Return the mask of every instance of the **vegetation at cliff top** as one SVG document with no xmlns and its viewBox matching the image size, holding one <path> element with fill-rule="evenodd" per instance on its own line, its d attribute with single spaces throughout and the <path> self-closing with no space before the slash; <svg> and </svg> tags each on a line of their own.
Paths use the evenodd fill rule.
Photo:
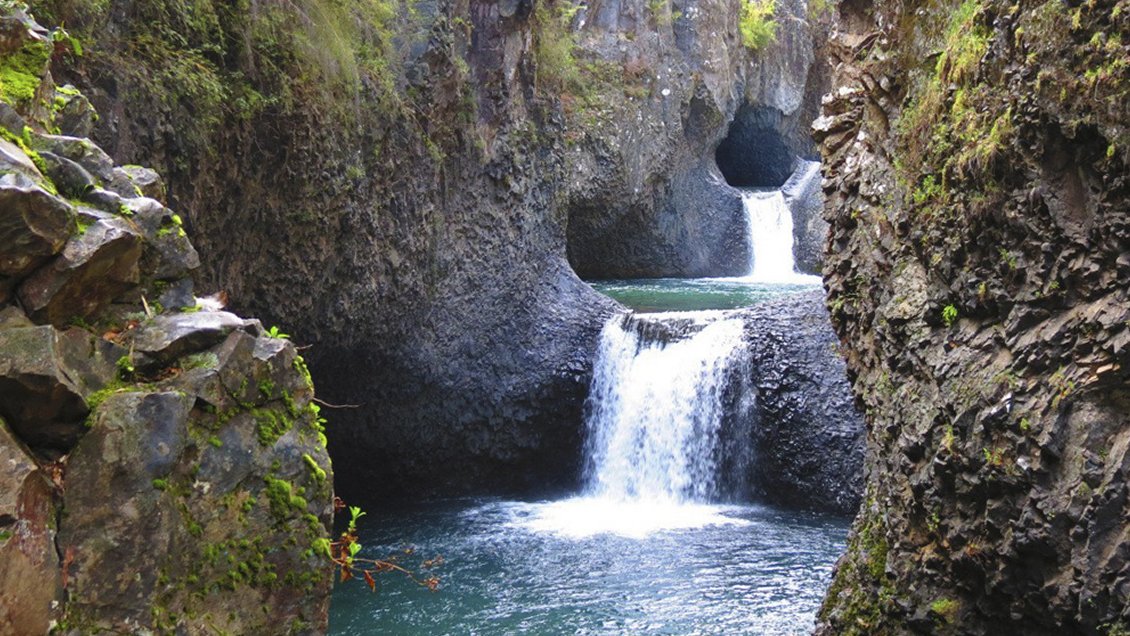
<svg viewBox="0 0 1130 636">
<path fill-rule="evenodd" d="M 777 24 L 773 17 L 776 7 L 776 0 L 745 0 L 742 5 L 739 27 L 743 45 L 751 50 L 756 51 L 775 41 Z"/>
</svg>

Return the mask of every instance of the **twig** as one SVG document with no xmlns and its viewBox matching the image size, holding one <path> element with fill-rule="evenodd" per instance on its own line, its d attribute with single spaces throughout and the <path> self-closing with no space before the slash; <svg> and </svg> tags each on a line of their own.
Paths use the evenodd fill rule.
<svg viewBox="0 0 1130 636">
<path fill-rule="evenodd" d="M 315 397 L 311 400 L 317 403 L 328 408 L 335 409 L 352 409 L 361 408 L 362 405 L 356 404 L 347 404 L 337 405 L 329 403 Z"/>
</svg>

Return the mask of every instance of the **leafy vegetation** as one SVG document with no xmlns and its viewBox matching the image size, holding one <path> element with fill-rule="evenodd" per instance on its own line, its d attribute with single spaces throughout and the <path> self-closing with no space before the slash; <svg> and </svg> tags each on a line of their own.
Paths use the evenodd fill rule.
<svg viewBox="0 0 1130 636">
<path fill-rule="evenodd" d="M 776 7 L 776 0 L 745 0 L 742 5 L 739 25 L 739 29 L 743 45 L 753 51 L 759 50 L 776 40 L 777 23 L 773 18 Z"/>
<path fill-rule="evenodd" d="M 958 310 L 954 305 L 949 304 L 942 308 L 942 320 L 947 327 L 951 326 L 956 320 L 958 316 Z"/>
<path fill-rule="evenodd" d="M 299 0 L 283 3 L 261 3 L 254 6 L 247 0 L 139 0 L 115 9 L 127 13 L 114 19 L 124 28 L 108 31 L 102 27 L 110 20 L 111 3 L 105 0 L 32 0 L 31 9 L 43 23 L 66 25 L 81 38 L 93 43 L 85 48 L 87 74 L 115 78 L 116 85 L 132 101 L 171 121 L 178 134 L 178 146 L 187 146 L 191 153 L 177 152 L 172 169 L 189 170 L 189 156 L 208 156 L 214 147 L 213 136 L 267 111 L 278 114 L 302 109 L 341 119 L 355 117 L 354 105 L 363 86 L 375 86 L 376 104 L 395 113 L 402 107 L 394 78 L 399 62 L 394 24 L 399 16 L 415 16 L 415 8 L 398 0 Z"/>
<path fill-rule="evenodd" d="M 363 546 L 359 543 L 357 532 L 357 523 L 366 513 L 354 505 L 348 508 L 350 514 L 347 527 L 336 541 L 321 538 L 315 542 L 314 550 L 330 559 L 338 569 L 342 582 L 361 576 L 371 590 L 376 591 L 376 576 L 385 573 L 397 572 L 403 574 L 416 583 L 433 591 L 439 588 L 439 578 L 433 575 L 422 578 L 417 577 L 414 573 L 398 564 L 394 558 L 386 559 L 372 559 L 359 556 Z M 421 569 L 431 569 L 442 564 L 444 559 L 440 556 L 423 561 Z M 345 504 L 335 497 L 335 509 L 345 509 Z M 406 550 L 404 554 L 411 554 L 412 550 Z"/>
<path fill-rule="evenodd" d="M 534 19 L 539 27 L 536 31 L 535 53 L 538 71 L 538 82 L 544 88 L 577 88 L 581 83 L 581 74 L 575 54 L 576 42 L 571 26 L 576 14 L 581 8 L 581 4 L 573 4 L 568 0 L 557 0 L 553 2 L 538 2 L 534 12 Z"/>
</svg>

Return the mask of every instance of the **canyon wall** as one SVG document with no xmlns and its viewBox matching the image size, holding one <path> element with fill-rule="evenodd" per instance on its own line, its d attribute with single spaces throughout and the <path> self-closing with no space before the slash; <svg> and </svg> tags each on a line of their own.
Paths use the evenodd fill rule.
<svg viewBox="0 0 1130 636">
<path fill-rule="evenodd" d="M 333 576 L 328 549 L 332 513 L 332 472 L 310 375 L 295 345 L 255 320 L 248 320 L 196 299 L 191 275 L 201 262 L 182 226 L 181 217 L 163 204 L 164 186 L 155 171 L 139 166 L 119 166 L 85 136 L 97 114 L 74 86 L 56 86 L 51 75 L 53 60 L 79 52 L 63 31 L 44 29 L 21 10 L 10 6 L 0 10 L 0 633 L 15 635 L 119 633 L 306 633 L 325 628 Z"/>
<path fill-rule="evenodd" d="M 713 150 L 743 103 L 775 110 L 779 136 L 802 153 L 804 111 L 814 113 L 817 92 L 804 88 L 813 65 L 813 36 L 803 3 L 781 2 L 779 40 L 754 53 L 741 45 L 737 30 L 738 0 L 658 4 L 637 0 L 579 7 L 559 1 L 397 3 L 389 0 L 229 3 L 93 2 L 37 0 L 32 9 L 84 38 L 86 53 L 70 62 L 64 78 L 84 88 L 102 115 L 92 134 L 119 161 L 157 164 L 168 176 L 168 193 L 201 254 L 200 287 L 229 292 L 233 306 L 285 326 L 302 347 L 328 404 L 330 449 L 343 479 L 338 488 L 351 500 L 426 493 L 550 491 L 573 488 L 579 475 L 582 409 L 599 328 L 617 306 L 580 281 L 569 263 L 589 275 L 727 272 L 720 263 L 745 263 L 740 200 L 714 166 Z"/>
<path fill-rule="evenodd" d="M 1130 511 L 1127 497 L 1130 451 L 1130 233 L 1128 91 L 1130 8 L 1126 1 L 1009 3 L 986 0 L 951 2 L 844 1 L 831 43 L 834 85 L 815 126 L 825 163 L 826 217 L 831 226 L 824 273 L 831 311 L 857 395 L 869 418 L 865 500 L 820 616 L 819 634 L 1125 634 L 1130 628 Z"/>
</svg>

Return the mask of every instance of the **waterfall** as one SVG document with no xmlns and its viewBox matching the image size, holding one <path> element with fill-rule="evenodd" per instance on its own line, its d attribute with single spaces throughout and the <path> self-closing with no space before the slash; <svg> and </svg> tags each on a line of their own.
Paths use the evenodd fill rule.
<svg viewBox="0 0 1130 636">
<path fill-rule="evenodd" d="M 751 282 L 774 283 L 805 283 L 820 282 L 817 277 L 798 274 L 795 270 L 793 226 L 792 214 L 785 202 L 783 194 L 780 190 L 746 190 L 741 192 L 746 215 L 750 257 L 749 272 L 745 278 Z"/>
<path fill-rule="evenodd" d="M 744 340 L 743 322 L 720 311 L 617 316 L 611 319 L 602 330 L 587 409 L 586 488 L 591 495 L 620 501 L 701 502 L 717 499 L 723 486 L 720 473 L 727 454 L 721 439 L 728 410 L 734 412 L 734 404 L 748 398 L 748 392 L 740 390 L 748 375 L 749 353 Z"/>
</svg>

